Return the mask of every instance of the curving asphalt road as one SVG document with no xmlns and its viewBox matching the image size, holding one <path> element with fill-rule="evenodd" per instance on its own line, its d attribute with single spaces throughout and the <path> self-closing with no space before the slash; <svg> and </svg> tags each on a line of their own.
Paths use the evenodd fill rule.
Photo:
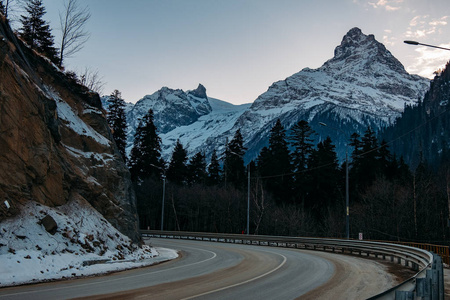
<svg viewBox="0 0 450 300">
<path fill-rule="evenodd" d="M 373 295 L 389 286 L 390 276 L 380 271 L 380 266 L 370 261 L 337 254 L 312 252 L 303 250 L 257 246 L 181 240 L 151 239 L 152 246 L 181 250 L 182 256 L 178 259 L 155 266 L 117 273 L 108 276 L 18 287 L 0 289 L 0 299 L 71 299 L 75 298 L 98 299 L 254 299 L 262 298 L 269 299 L 321 298 L 326 299 L 332 294 L 334 298 L 363 297 Z M 368 286 L 375 275 L 378 283 Z M 355 290 L 347 291 L 352 285 Z"/>
</svg>

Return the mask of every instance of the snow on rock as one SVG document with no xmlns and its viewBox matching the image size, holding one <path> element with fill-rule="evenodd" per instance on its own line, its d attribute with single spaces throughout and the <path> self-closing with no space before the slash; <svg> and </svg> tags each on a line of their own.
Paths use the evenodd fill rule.
<svg viewBox="0 0 450 300">
<path fill-rule="evenodd" d="M 177 252 L 164 249 L 164 256 L 159 255 L 158 249 L 144 245 L 140 247 L 135 244 L 127 237 L 118 231 L 100 214 L 80 197 L 64 205 L 52 208 L 30 201 L 24 204 L 20 214 L 14 218 L 5 220 L 0 223 L 0 287 L 98 274 L 144 266 L 178 257 Z M 54 219 L 57 225 L 56 231 L 53 235 L 45 230 L 41 220 L 48 215 Z"/>
<path fill-rule="evenodd" d="M 220 152 L 224 147 L 226 141 L 232 138 L 237 129 L 240 129 L 247 148 L 246 161 L 254 159 L 262 147 L 267 145 L 271 128 L 279 118 L 287 130 L 300 120 L 306 120 L 320 136 L 330 136 L 337 147 L 338 155 L 342 158 L 345 153 L 346 142 L 351 133 L 357 132 L 362 135 L 369 125 L 376 131 L 381 128 L 392 123 L 400 114 L 406 105 L 414 105 L 425 93 L 429 87 L 429 80 L 416 75 L 408 74 L 401 63 L 372 35 L 364 35 L 360 29 L 355 27 L 344 36 L 340 45 L 335 48 L 334 56 L 317 69 L 305 68 L 299 72 L 274 83 L 250 105 L 235 106 L 207 97 L 205 88 L 201 85 L 195 90 L 187 92 L 170 89 L 166 87 L 138 101 L 134 107 L 127 106 L 128 136 L 127 152 L 129 153 L 133 144 L 134 134 L 140 119 L 151 108 L 154 112 L 154 121 L 163 143 L 162 152 L 164 158 L 169 160 L 175 143 L 178 138 L 191 156 L 201 150 L 209 157 L 214 149 Z M 330 130 L 332 125 L 349 134 L 347 136 Z M 331 126 L 326 129 L 320 128 L 319 122 L 327 123 Z"/>
<path fill-rule="evenodd" d="M 216 148 L 215 138 L 230 130 L 234 125 L 237 120 L 246 109 L 250 107 L 251 104 L 235 105 L 213 98 L 208 98 L 211 105 L 211 112 L 198 118 L 197 121 L 189 125 L 177 127 L 169 132 L 160 134 L 162 141 L 162 148 L 163 156 L 168 159 L 178 138 L 187 151 L 189 155 L 193 155 L 201 150 L 209 156 L 215 148 L 219 153 L 223 150 L 220 146 Z M 213 144 L 209 144 L 208 141 L 214 141 Z M 222 144 L 225 145 L 225 139 Z"/>
<path fill-rule="evenodd" d="M 108 146 L 110 145 L 110 141 L 105 137 L 100 134 L 91 127 L 81 120 L 69 104 L 62 100 L 60 96 L 50 87 L 46 85 L 46 95 L 55 101 L 57 105 L 57 109 L 58 117 L 63 120 L 68 127 L 72 129 L 75 133 L 93 138 L 97 142 L 103 145 Z M 97 109 L 90 108 L 84 111 L 84 113 L 94 112 L 98 114 L 102 114 Z"/>
</svg>

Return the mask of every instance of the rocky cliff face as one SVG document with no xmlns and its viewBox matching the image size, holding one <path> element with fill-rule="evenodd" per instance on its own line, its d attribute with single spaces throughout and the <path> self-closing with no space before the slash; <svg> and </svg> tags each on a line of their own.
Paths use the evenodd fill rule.
<svg viewBox="0 0 450 300">
<path fill-rule="evenodd" d="M 134 107 L 127 113 L 127 118 L 130 122 L 129 126 L 133 129 L 138 127 L 140 118 L 147 114 L 150 108 L 154 111 L 154 121 L 160 133 L 166 133 L 177 127 L 191 124 L 198 120 L 200 116 L 211 113 L 211 107 L 206 94 L 206 90 L 204 86 L 199 84 L 198 88 L 194 90 L 186 92 L 180 89 L 175 90 L 165 87 L 151 95 L 147 95 L 136 103 Z"/>
<path fill-rule="evenodd" d="M 0 221 L 18 214 L 22 205 L 31 200 L 50 207 L 62 205 L 74 199 L 84 198 L 115 227 L 135 241 L 139 241 L 135 198 L 128 170 L 122 160 L 113 141 L 98 94 L 92 92 L 68 78 L 46 59 L 37 55 L 16 38 L 4 20 L 0 20 L 0 208 Z"/>
</svg>

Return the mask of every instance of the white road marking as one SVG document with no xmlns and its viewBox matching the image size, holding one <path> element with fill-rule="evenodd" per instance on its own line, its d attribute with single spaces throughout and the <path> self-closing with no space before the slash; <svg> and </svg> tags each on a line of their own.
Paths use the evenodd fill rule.
<svg viewBox="0 0 450 300">
<path fill-rule="evenodd" d="M 197 297 L 199 297 L 217 292 L 238 286 L 243 285 L 261 278 L 266 276 L 278 270 L 279 269 L 286 263 L 287 259 L 284 255 L 272 252 L 273 251 L 264 251 L 262 252 L 267 252 L 281 256 L 283 259 L 282 263 L 275 268 L 265 273 L 258 276 L 239 283 L 224 287 L 214 290 L 206 292 L 193 296 L 181 299 L 184 300 L 193 299 Z"/>
<path fill-rule="evenodd" d="M 73 285 L 46 289 L 29 291 L 0 295 L 0 298 L 10 296 L 15 296 L 36 293 L 52 291 L 61 290 L 72 288 L 76 288 L 86 286 L 90 286 L 100 284 L 102 284 L 106 282 L 123 281 L 124 277 L 120 277 L 122 278 L 113 279 L 77 285 Z M 151 274 L 155 274 L 163 272 L 182 268 L 189 267 L 209 261 L 217 257 L 216 253 L 212 251 L 206 250 L 200 248 L 184 246 L 187 248 L 198 250 L 211 253 L 212 255 L 211 257 L 204 260 L 189 264 L 162 270 L 151 272 Z M 149 273 L 145 273 L 143 274 L 127 276 L 125 278 L 135 278 L 149 275 Z"/>
</svg>

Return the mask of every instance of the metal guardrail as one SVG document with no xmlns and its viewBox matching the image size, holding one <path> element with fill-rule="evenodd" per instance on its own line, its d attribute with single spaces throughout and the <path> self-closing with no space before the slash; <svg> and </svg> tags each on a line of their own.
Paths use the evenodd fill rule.
<svg viewBox="0 0 450 300">
<path fill-rule="evenodd" d="M 294 248 L 322 251 L 387 259 L 389 258 L 391 262 L 396 262 L 417 271 L 415 275 L 398 285 L 369 299 L 420 299 L 439 300 L 444 299 L 444 291 L 443 268 L 441 258 L 428 251 L 421 249 L 403 245 L 380 242 L 361 241 L 353 240 L 329 239 L 295 237 L 273 236 L 227 234 L 170 231 L 140 230 L 143 236 L 165 238 L 219 242 Z"/>
<path fill-rule="evenodd" d="M 423 249 L 432 252 L 441 256 L 442 260 L 442 262 L 448 265 L 450 265 L 450 247 L 448 246 L 439 245 L 422 243 L 406 242 L 400 242 L 395 241 L 391 242 L 388 243 L 391 243 L 405 245 L 409 246 Z"/>
</svg>

